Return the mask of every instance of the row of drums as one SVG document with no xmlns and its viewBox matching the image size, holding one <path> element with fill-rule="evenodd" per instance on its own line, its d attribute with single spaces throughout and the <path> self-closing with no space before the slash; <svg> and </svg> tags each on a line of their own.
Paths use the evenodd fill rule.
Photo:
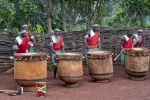
<svg viewBox="0 0 150 100">
<path fill-rule="evenodd" d="M 20 53 L 16 54 L 13 56 L 14 62 L 14 78 L 17 83 L 23 87 L 24 87 L 24 91 L 36 91 L 35 84 L 37 82 L 41 82 L 46 81 L 47 77 L 47 60 L 49 56 L 45 53 L 41 52 L 36 52 L 38 53 Z M 67 52 L 69 53 L 64 53 L 56 55 L 57 61 L 57 69 L 59 78 L 66 83 L 66 86 L 70 87 L 74 87 L 78 86 L 78 82 L 82 79 L 83 73 L 83 67 L 82 62 L 83 56 L 81 53 L 75 52 Z M 112 57 L 113 53 L 110 51 L 96 51 L 94 52 L 89 52 L 87 56 L 88 56 L 88 65 L 89 73 L 90 77 L 94 79 L 97 82 L 108 82 L 113 75 L 113 62 Z M 131 76 L 131 79 L 136 80 L 143 80 L 145 75 L 148 73 L 149 69 L 149 50 L 146 48 L 133 48 L 129 49 L 126 49 L 125 72 Z"/>
</svg>

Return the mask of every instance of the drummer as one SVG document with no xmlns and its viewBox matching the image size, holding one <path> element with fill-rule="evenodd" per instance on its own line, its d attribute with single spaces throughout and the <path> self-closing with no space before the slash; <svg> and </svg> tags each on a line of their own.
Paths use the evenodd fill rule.
<svg viewBox="0 0 150 100">
<path fill-rule="evenodd" d="M 52 58 L 51 57 L 52 61 L 52 62 L 54 66 L 54 75 L 53 79 L 55 82 L 56 78 L 57 68 L 57 63 L 55 61 L 55 56 L 56 54 L 60 54 L 60 53 L 64 52 L 64 47 L 63 38 L 64 37 L 60 36 L 60 32 L 62 32 L 58 29 L 55 29 L 54 31 L 54 35 L 50 36 L 50 48 L 52 52 L 51 56 Z"/>
<path fill-rule="evenodd" d="M 132 47 L 141 47 L 141 43 L 142 44 L 144 40 L 144 36 L 143 31 L 142 29 L 138 29 L 138 33 L 133 36 L 133 42 Z"/>
<path fill-rule="evenodd" d="M 133 36 L 133 31 L 132 30 L 128 30 L 127 35 L 123 35 L 121 39 L 121 49 L 123 53 L 121 55 L 121 64 L 124 65 L 125 65 L 125 57 L 124 50 L 127 48 L 132 48 L 132 43 L 133 39 L 132 34 Z"/>
<path fill-rule="evenodd" d="M 34 52 L 34 48 L 33 47 L 35 42 L 35 38 L 28 30 L 28 26 L 29 25 L 25 24 L 22 26 L 22 30 L 23 29 L 27 31 L 27 34 L 29 34 L 29 39 L 30 39 L 28 44 L 29 44 L 28 52 L 29 51 L 30 52 Z"/>
<path fill-rule="evenodd" d="M 19 32 L 19 36 L 17 36 L 15 40 L 14 45 L 12 48 L 14 51 L 14 53 L 28 53 L 28 49 L 29 35 L 25 33 L 27 33 L 27 31 L 23 29 Z"/>
<path fill-rule="evenodd" d="M 98 29 L 99 25 L 98 24 L 94 24 L 92 28 L 92 29 L 89 30 L 86 34 L 84 40 L 85 44 L 85 48 L 84 53 L 86 59 L 86 63 L 88 66 L 88 62 L 87 53 L 90 52 L 101 50 L 100 39 L 100 32 L 99 34 Z"/>
</svg>

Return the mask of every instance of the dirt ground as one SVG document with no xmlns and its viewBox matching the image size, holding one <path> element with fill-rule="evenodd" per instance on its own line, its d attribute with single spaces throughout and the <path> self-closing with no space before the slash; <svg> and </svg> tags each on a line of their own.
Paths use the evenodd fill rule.
<svg viewBox="0 0 150 100">
<path fill-rule="evenodd" d="M 52 81 L 53 73 L 52 71 L 48 71 L 47 89 L 47 93 L 45 97 L 37 97 L 37 96 L 36 92 L 24 92 L 24 94 L 15 96 L 10 96 L 6 94 L 0 93 L 0 100 L 42 100 L 40 99 L 47 100 L 150 100 L 150 74 L 147 74 L 144 81 L 135 81 L 131 80 L 125 76 L 124 68 L 122 67 L 114 66 L 114 75 L 108 83 L 95 83 L 88 73 L 88 68 L 86 67 L 84 67 L 84 75 L 81 81 L 79 81 L 79 87 L 73 88 L 71 88 L 65 87 L 65 83 L 60 80 L 59 79 L 58 77 L 56 81 Z M 14 81 L 13 74 L 1 74 L 0 77 L 0 89 L 5 89 L 16 90 L 18 86 L 16 82 Z"/>
</svg>

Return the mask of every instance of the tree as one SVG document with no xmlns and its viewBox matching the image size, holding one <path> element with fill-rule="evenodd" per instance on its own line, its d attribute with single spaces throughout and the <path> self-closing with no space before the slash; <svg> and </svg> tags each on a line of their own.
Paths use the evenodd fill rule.
<svg viewBox="0 0 150 100">
<path fill-rule="evenodd" d="M 38 6 L 36 2 L 34 1 L 36 0 L 19 0 L 19 5 L 20 9 L 24 12 L 25 16 L 24 18 L 28 23 L 29 24 L 30 24 L 32 20 L 34 25 L 33 26 L 37 25 L 36 24 L 35 22 L 36 16 L 35 14 L 38 12 L 40 12 L 40 9 L 38 9 Z"/>
<path fill-rule="evenodd" d="M 4 23 L 8 30 L 10 30 L 10 25 L 11 23 L 14 19 L 14 15 L 16 12 L 15 7 L 13 3 L 9 2 L 9 0 L 0 0 L 0 17 L 4 22 Z"/>
<path fill-rule="evenodd" d="M 136 14 L 138 16 L 141 23 L 140 27 L 141 26 L 142 27 L 146 26 L 144 24 L 144 17 L 150 14 L 150 6 L 149 8 L 150 3 L 149 0 L 143 0 L 145 1 L 141 0 L 121 0 L 119 1 L 120 7 L 121 5 L 124 9 L 125 12 L 126 10 L 127 15 L 122 24 L 121 28 L 123 28 L 125 23 L 127 22 L 132 15 Z"/>
<path fill-rule="evenodd" d="M 52 33 L 52 23 L 51 25 L 52 21 L 51 22 L 52 18 L 51 20 L 52 16 L 53 10 L 52 4 L 52 0 L 39 0 L 41 4 L 42 5 L 44 10 L 43 10 L 45 13 L 47 17 L 48 31 L 48 33 Z"/>
</svg>

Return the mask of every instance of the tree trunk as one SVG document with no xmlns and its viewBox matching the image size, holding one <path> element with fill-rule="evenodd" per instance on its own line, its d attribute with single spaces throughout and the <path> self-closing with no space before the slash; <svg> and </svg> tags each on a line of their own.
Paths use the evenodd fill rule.
<svg viewBox="0 0 150 100">
<path fill-rule="evenodd" d="M 134 27 L 135 25 L 135 23 L 137 19 L 138 14 L 136 13 L 135 19 L 134 17 L 131 21 L 131 27 Z"/>
<path fill-rule="evenodd" d="M 103 21 L 102 14 L 100 14 L 100 29 L 103 29 Z"/>
<path fill-rule="evenodd" d="M 102 1 L 100 1 L 100 11 L 99 9 L 100 13 L 99 11 L 100 15 L 100 26 L 102 30 L 103 27 L 103 20 L 102 16 L 103 18 L 102 13 Z"/>
<path fill-rule="evenodd" d="M 92 20 L 89 20 L 88 27 L 89 29 L 92 25 Z"/>
<path fill-rule="evenodd" d="M 64 5 L 62 0 L 61 1 L 60 5 L 61 7 L 61 14 L 63 26 L 64 32 L 67 32 L 66 25 L 66 15 L 64 14 L 65 12 L 64 8 L 65 4 Z"/>
<path fill-rule="evenodd" d="M 92 16 L 89 20 L 88 24 L 88 28 L 91 28 L 92 27 L 92 23 L 94 19 Z"/>
<path fill-rule="evenodd" d="M 130 14 L 128 14 L 128 15 L 125 19 L 121 26 L 122 29 L 128 20 L 130 16 Z"/>
<path fill-rule="evenodd" d="M 66 21 L 63 21 L 63 26 L 64 32 L 67 32 L 66 23 Z"/>
<path fill-rule="evenodd" d="M 73 23 L 70 23 L 70 31 L 74 31 L 73 27 Z"/>
<path fill-rule="evenodd" d="M 5 24 L 7 28 L 7 30 L 10 30 L 9 23 L 5 22 Z"/>
<path fill-rule="evenodd" d="M 140 11 L 139 10 L 139 14 L 141 25 L 141 27 L 144 27 L 144 24 L 143 17 Z"/>
<path fill-rule="evenodd" d="M 51 21 L 51 17 L 49 16 L 47 16 L 48 29 L 48 33 L 52 34 L 52 28 Z"/>
</svg>

